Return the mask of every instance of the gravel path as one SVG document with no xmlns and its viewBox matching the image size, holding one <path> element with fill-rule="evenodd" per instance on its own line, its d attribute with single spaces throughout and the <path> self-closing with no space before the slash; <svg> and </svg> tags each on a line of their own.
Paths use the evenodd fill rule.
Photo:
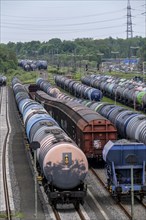
<svg viewBox="0 0 146 220">
<path fill-rule="evenodd" d="M 108 192 L 103 187 L 94 175 L 89 171 L 89 173 L 87 177 L 87 180 L 88 188 L 92 194 L 99 204 L 100 208 L 101 207 L 108 217 L 109 220 L 128 220 L 128 218 L 125 214 L 119 207 L 116 203 L 110 196 Z M 92 201 L 92 204 L 88 194 L 84 208 L 86 211 L 92 209 L 92 211 L 89 211 L 88 215 L 89 215 L 92 220 L 102 220 L 106 219 L 102 216 L 102 212 L 95 207 Z M 102 170 L 98 171 L 101 172 L 101 171 Z M 90 212 L 90 216 L 89 214 Z"/>
<path fill-rule="evenodd" d="M 11 173 L 12 185 L 13 196 L 15 205 L 15 209 L 16 211 L 14 219 L 32 220 L 36 219 L 34 215 L 35 214 L 34 189 L 34 183 L 33 178 L 28 162 L 25 150 L 25 147 L 23 133 L 24 130 L 22 126 L 18 117 L 18 113 L 14 98 L 13 93 L 11 88 L 9 88 L 9 112 L 11 128 L 11 133 L 9 143 L 9 156 Z M 38 197 L 38 219 L 41 220 L 45 220 L 45 217 L 42 205 Z"/>
</svg>

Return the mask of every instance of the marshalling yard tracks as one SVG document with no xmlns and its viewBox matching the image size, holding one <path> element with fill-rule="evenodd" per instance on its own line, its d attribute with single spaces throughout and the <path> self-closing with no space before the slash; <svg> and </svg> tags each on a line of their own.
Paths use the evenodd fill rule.
<svg viewBox="0 0 146 220">
<path fill-rule="evenodd" d="M 3 176 L 8 177 L 9 180 L 9 176 L 8 153 L 8 141 L 9 135 L 11 128 L 9 125 L 8 109 L 8 105 L 7 88 L 5 87 L 1 87 L 0 90 L 0 167 L 0 220 L 2 216 L 3 218 L 1 219 L 12 219 L 13 214 L 12 213 L 14 209 L 12 199 L 11 200 L 12 197 L 10 181 L 6 181 L 6 188 L 10 189 L 7 193 L 8 195 L 6 200 L 5 198 L 5 190 L 3 182 Z M 96 218 L 89 217 L 87 213 L 88 213 L 85 207 L 87 206 L 80 206 L 79 210 L 75 210 L 74 206 L 62 208 L 53 209 L 54 214 L 50 215 L 51 212 L 52 214 L 51 206 L 49 210 L 49 215 L 51 219 L 64 220 L 71 220 L 69 219 L 76 220 L 81 219 L 92 220 L 97 218 L 95 217 Z M 137 211 L 137 216 L 135 216 L 135 219 L 144 220 L 146 219 L 146 208 L 142 207 L 139 202 L 138 203 L 135 199 L 135 205 L 138 206 L 139 211 Z M 129 204 L 120 203 L 120 207 L 123 206 L 122 210 L 126 210 L 124 212 L 127 217 L 127 219 L 131 219 L 131 208 Z M 115 220 L 119 218 L 108 218 L 104 213 L 100 213 L 98 211 L 97 219 L 113 219 Z M 99 168 L 96 172 L 96 170 L 93 171 L 95 172 L 98 180 L 100 179 L 102 183 L 102 189 L 103 187 L 106 191 L 105 183 L 105 179 L 104 182 L 100 176 L 102 175 L 97 175 L 97 173 L 101 173 L 100 172 Z M 88 189 L 88 198 L 92 199 L 90 191 Z M 46 200 L 46 204 L 49 208 L 48 201 L 48 200 Z M 3 167 L 3 161 L 7 164 Z M 115 203 L 116 206 L 119 206 L 119 203 Z M 143 215 L 144 218 L 140 218 L 140 215 Z M 4 159 L 2 159 L 4 154 L 8 154 L 4 156 Z M 8 207 L 10 208 L 7 208 L 7 204 L 9 204 Z M 99 183 L 96 183 L 97 187 Z M 86 205 L 87 201 L 85 201 L 85 205 Z M 92 209 L 92 203 L 91 205 L 91 211 Z M 102 218 L 99 217 L 102 214 Z M 4 201 L 8 201 L 7 203 Z M 145 211 L 145 214 L 141 214 L 144 213 Z M 97 208 L 100 209 L 100 207 Z M 103 173 L 103 168 L 102 171 Z"/>
<path fill-rule="evenodd" d="M 62 209 L 58 209 L 57 207 L 57 210 L 53 209 L 54 214 L 56 219 L 58 220 L 63 219 L 90 219 L 94 220 L 97 219 L 107 220 L 114 219 L 112 220 L 123 219 L 132 219 L 131 212 L 131 205 L 122 203 L 118 203 L 112 198 L 110 193 L 109 192 L 106 188 L 105 184 L 106 180 L 102 181 L 102 180 L 97 174 L 100 170 L 98 168 L 97 173 L 96 172 L 96 171 L 92 173 L 92 176 L 96 174 L 96 183 L 93 179 L 93 184 L 90 179 L 90 174 L 89 177 L 89 184 L 89 188 L 87 192 L 87 198 L 85 201 L 86 205 L 85 203 L 84 209 L 86 206 L 88 209 L 87 214 L 85 210 L 85 212 L 82 212 L 86 214 L 85 216 L 83 213 L 81 218 L 80 216 L 75 209 L 73 211 L 73 207 L 69 209 L 66 208 Z M 144 218 L 139 219 L 138 217 L 137 219 L 141 220 L 145 220 L 146 214 L 146 210 L 143 208 L 142 212 L 144 213 L 145 211 Z M 99 184 L 101 185 L 102 191 L 106 191 L 106 196 L 104 196 L 105 192 L 100 193 Z M 91 209 L 93 213 L 94 217 L 89 217 L 91 212 Z M 112 199 L 112 204 L 110 201 L 110 205 L 107 201 Z M 81 213 L 82 206 L 81 205 L 80 208 L 79 212 Z M 101 197 L 98 193 L 104 195 Z M 102 198 L 102 200 L 98 202 L 98 198 L 99 200 Z M 94 185 L 96 188 L 95 190 L 93 187 Z M 118 211 L 116 210 L 118 207 Z M 90 211 L 89 208 L 89 206 L 90 207 Z M 53 216 L 52 219 L 54 219 Z M 103 168 L 102 171 L 103 173 Z"/>
<path fill-rule="evenodd" d="M 143 202 L 142 203 L 140 199 L 138 199 L 140 198 L 136 196 L 134 202 L 134 214 L 133 212 L 134 217 L 132 217 L 131 212 L 131 208 L 130 197 L 129 199 L 125 201 L 123 199 L 123 202 L 116 202 L 116 203 L 124 212 L 129 219 L 137 219 L 142 220 L 146 219 L 146 200 Z M 97 169 L 95 169 L 91 168 L 90 170 L 100 183 L 105 189 L 109 194 L 110 195 L 111 195 L 107 188 L 105 184 L 105 180 L 103 180 L 103 170 Z M 112 196 L 113 200 L 117 201 L 113 198 Z"/>
<path fill-rule="evenodd" d="M 13 205 L 11 188 L 10 183 L 9 167 L 8 163 L 9 159 L 8 156 L 8 142 L 10 129 L 8 115 L 8 100 L 7 87 L 1 87 L 0 90 L 0 218 L 11 220 L 12 218 L 12 213 L 14 209 L 14 205 Z"/>
</svg>

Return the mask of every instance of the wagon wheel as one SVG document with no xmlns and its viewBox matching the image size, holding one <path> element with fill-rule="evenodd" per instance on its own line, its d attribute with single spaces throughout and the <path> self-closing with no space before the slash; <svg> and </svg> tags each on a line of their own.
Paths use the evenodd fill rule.
<svg viewBox="0 0 146 220">
<path fill-rule="evenodd" d="M 118 193 L 117 198 L 118 202 L 121 202 L 121 197 Z"/>
<path fill-rule="evenodd" d="M 74 203 L 75 209 L 78 210 L 79 210 L 79 204 L 81 204 L 77 201 L 75 202 Z"/>
<path fill-rule="evenodd" d="M 140 200 L 142 203 L 144 196 L 143 194 L 140 194 Z"/>
</svg>

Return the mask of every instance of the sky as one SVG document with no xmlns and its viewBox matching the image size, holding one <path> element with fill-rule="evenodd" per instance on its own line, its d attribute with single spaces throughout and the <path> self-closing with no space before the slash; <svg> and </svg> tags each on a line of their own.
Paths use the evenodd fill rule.
<svg viewBox="0 0 146 220">
<path fill-rule="evenodd" d="M 59 1 L 53 0 L 0 0 L 0 43 L 17 42 L 26 42 L 35 41 L 46 42 L 53 38 L 59 38 L 62 40 L 74 40 L 78 38 L 83 38 L 104 39 L 109 37 L 126 39 L 127 19 L 127 0 L 71 0 L 57 0 Z M 133 36 L 139 36 L 146 37 L 146 0 L 130 0 L 132 19 Z"/>
</svg>

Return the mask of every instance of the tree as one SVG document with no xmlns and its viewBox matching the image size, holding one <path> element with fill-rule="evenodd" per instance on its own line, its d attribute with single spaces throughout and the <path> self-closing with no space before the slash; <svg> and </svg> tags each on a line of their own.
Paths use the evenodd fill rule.
<svg viewBox="0 0 146 220">
<path fill-rule="evenodd" d="M 1 44 L 0 45 L 0 71 L 6 73 L 8 69 L 15 69 L 17 68 L 17 64 L 18 62 L 16 56 L 16 54 L 10 49 L 9 49 L 7 45 Z"/>
</svg>

